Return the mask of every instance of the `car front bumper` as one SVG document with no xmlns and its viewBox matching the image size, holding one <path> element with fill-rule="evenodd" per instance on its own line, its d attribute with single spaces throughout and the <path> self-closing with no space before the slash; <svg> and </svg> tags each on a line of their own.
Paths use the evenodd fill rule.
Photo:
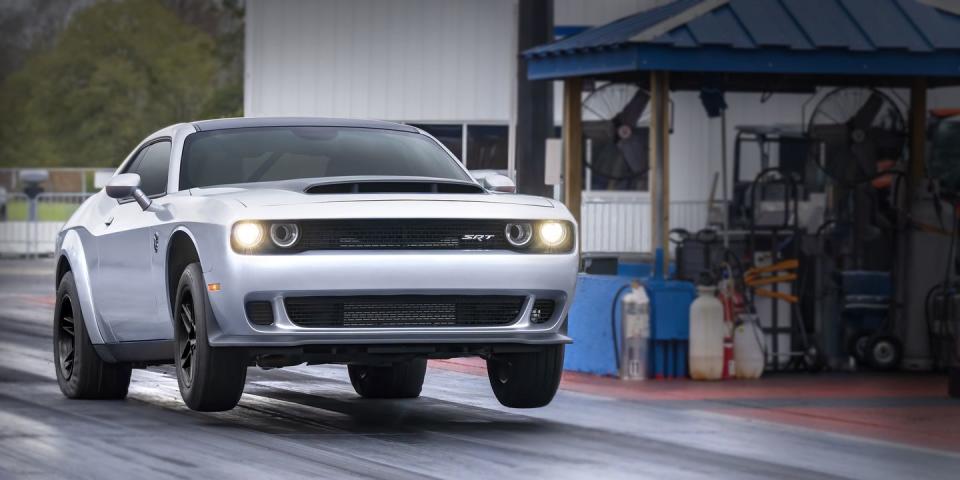
<svg viewBox="0 0 960 480">
<path fill-rule="evenodd" d="M 216 346 L 257 347 L 283 347 L 315 345 L 403 344 L 560 344 L 572 341 L 565 335 L 565 319 L 573 298 L 579 261 L 576 251 L 564 254 L 532 254 L 485 251 L 413 251 L 311 252 L 289 255 L 243 255 L 227 251 L 214 268 L 204 273 L 206 283 L 220 283 L 220 290 L 207 292 L 216 322 L 210 327 L 209 342 Z M 314 328 L 295 325 L 286 314 L 283 298 L 295 296 L 350 296 L 354 295 L 514 295 L 526 297 L 521 314 L 513 324 L 492 326 L 390 327 L 355 327 Z M 265 326 L 252 324 L 248 319 L 245 306 L 248 301 L 271 301 L 275 323 Z M 531 312 L 535 298 L 550 298 L 556 302 L 553 315 L 544 323 L 530 322 Z"/>
</svg>

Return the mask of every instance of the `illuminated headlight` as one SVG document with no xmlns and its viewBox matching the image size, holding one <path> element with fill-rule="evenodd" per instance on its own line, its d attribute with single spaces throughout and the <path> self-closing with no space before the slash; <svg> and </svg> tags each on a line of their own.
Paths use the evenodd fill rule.
<svg viewBox="0 0 960 480">
<path fill-rule="evenodd" d="M 234 225 L 232 234 L 235 245 L 243 249 L 252 249 L 256 247 L 262 242 L 264 235 L 263 227 L 259 223 L 251 222 L 241 222 Z"/>
<path fill-rule="evenodd" d="M 282 248 L 286 248 L 290 247 L 296 243 L 299 237 L 299 229 L 297 225 L 292 223 L 281 223 L 271 225 L 270 232 L 271 239 L 275 245 Z"/>
<path fill-rule="evenodd" d="M 567 235 L 566 227 L 563 223 L 549 221 L 551 222 L 544 222 L 539 225 L 539 236 L 542 242 L 548 246 L 553 247 L 557 246 L 563 243 Z"/>
</svg>

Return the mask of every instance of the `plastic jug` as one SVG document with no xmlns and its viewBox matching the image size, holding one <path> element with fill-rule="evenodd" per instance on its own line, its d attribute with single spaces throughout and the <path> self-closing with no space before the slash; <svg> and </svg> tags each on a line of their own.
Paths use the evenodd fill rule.
<svg viewBox="0 0 960 480">
<path fill-rule="evenodd" d="M 716 287 L 709 285 L 699 285 L 697 289 L 698 295 L 690 307 L 689 369 L 691 378 L 695 380 L 717 380 L 722 379 L 723 367 L 723 356 L 725 327 L 723 305 L 716 296 Z"/>
<path fill-rule="evenodd" d="M 764 334 L 760 327 L 756 314 L 741 314 L 734 331 L 734 357 L 736 364 L 736 378 L 745 379 L 753 379 L 760 378 L 764 370 L 765 362 Z"/>
</svg>

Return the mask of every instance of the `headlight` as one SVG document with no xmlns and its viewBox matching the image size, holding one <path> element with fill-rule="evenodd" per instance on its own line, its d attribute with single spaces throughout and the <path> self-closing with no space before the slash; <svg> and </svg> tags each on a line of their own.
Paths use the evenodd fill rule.
<svg viewBox="0 0 960 480">
<path fill-rule="evenodd" d="M 296 243 L 299 237 L 299 229 L 297 225 L 292 223 L 281 223 L 271 225 L 270 232 L 271 239 L 275 245 L 282 248 L 286 248 L 290 247 Z"/>
<path fill-rule="evenodd" d="M 533 236 L 533 229 L 531 223 L 508 223 L 505 228 L 505 234 L 506 238 L 511 245 L 515 247 L 523 247 L 530 243 Z"/>
<path fill-rule="evenodd" d="M 544 222 L 539 225 L 539 234 L 540 238 L 546 246 L 554 247 L 560 245 L 566 238 L 567 234 L 565 225 L 561 223 L 549 221 L 551 222 Z"/>
<path fill-rule="evenodd" d="M 259 223 L 251 222 L 241 222 L 234 225 L 233 232 L 233 240 L 236 246 L 242 249 L 252 249 L 258 246 L 263 239 L 264 233 L 263 228 Z"/>
</svg>

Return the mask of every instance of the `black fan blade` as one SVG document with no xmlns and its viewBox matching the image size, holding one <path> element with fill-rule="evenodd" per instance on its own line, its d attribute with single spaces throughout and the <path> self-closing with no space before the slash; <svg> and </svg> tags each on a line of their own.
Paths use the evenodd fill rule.
<svg viewBox="0 0 960 480">
<path fill-rule="evenodd" d="M 876 92 L 872 92 L 870 96 L 863 106 L 859 109 L 851 120 L 852 125 L 855 129 L 864 130 L 868 129 L 873 123 L 883 106 L 884 100 L 882 96 Z"/>
<path fill-rule="evenodd" d="M 614 121 L 617 126 L 622 125 L 626 125 L 634 128 L 646 107 L 649 101 L 649 96 L 643 89 L 638 89 L 631 99 L 615 117 Z"/>
<path fill-rule="evenodd" d="M 646 139 L 635 130 L 632 135 L 617 142 L 618 147 L 623 156 L 625 162 L 633 173 L 640 173 L 646 171 L 648 167 L 648 151 Z"/>
</svg>

